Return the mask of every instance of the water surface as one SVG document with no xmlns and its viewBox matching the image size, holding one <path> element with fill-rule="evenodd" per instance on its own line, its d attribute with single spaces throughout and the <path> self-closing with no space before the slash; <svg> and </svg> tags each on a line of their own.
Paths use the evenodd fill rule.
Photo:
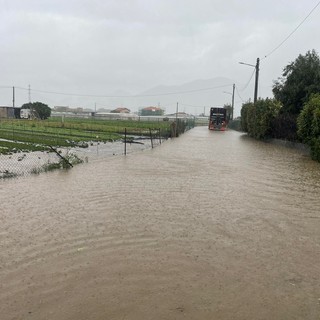
<svg viewBox="0 0 320 320">
<path fill-rule="evenodd" d="M 203 127 L 197 127 L 177 139 L 167 141 L 159 147 L 128 155 L 98 157 L 67 171 L 60 171 L 8 180 L 0 181 L 0 318 L 4 320 L 23 319 L 85 320 L 130 319 L 320 319 L 320 165 L 296 150 L 255 141 L 238 132 L 211 132 Z"/>
</svg>

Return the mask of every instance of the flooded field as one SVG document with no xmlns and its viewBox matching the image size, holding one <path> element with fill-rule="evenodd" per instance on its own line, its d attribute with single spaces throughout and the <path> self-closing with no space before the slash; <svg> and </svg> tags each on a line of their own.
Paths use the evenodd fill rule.
<svg viewBox="0 0 320 320">
<path fill-rule="evenodd" d="M 109 156 L 116 156 L 138 152 L 161 144 L 163 140 L 155 139 L 152 142 L 148 139 L 142 139 L 137 136 L 137 139 L 125 144 L 123 141 L 107 142 L 92 142 L 87 144 L 88 147 L 66 147 L 52 148 L 55 150 L 61 155 L 67 159 L 73 156 L 80 160 L 82 162 L 86 162 Z M 0 180 L 5 178 L 14 176 L 15 177 L 28 175 L 35 172 L 40 172 L 44 168 L 51 164 L 57 164 L 61 159 L 56 152 L 54 152 L 48 147 L 48 151 L 22 152 L 18 152 L 10 154 L 0 154 Z"/>
<path fill-rule="evenodd" d="M 255 141 L 238 132 L 209 132 L 206 127 L 196 127 L 175 140 L 167 140 L 160 146 L 127 155 L 99 156 L 68 171 L 58 171 L 14 179 L 0 180 L 0 320 L 6 320 L 62 320 L 221 319 L 320 319 L 320 165 L 296 150 Z"/>
</svg>

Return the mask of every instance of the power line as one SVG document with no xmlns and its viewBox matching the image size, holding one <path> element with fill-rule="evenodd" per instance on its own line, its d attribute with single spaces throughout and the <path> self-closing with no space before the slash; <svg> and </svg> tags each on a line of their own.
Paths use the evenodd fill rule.
<svg viewBox="0 0 320 320">
<path fill-rule="evenodd" d="M 250 83 L 252 79 L 254 74 L 255 74 L 256 70 L 257 69 L 254 69 L 249 79 L 246 84 L 241 90 L 242 91 L 243 91 L 247 88 Z"/>
<path fill-rule="evenodd" d="M 244 101 L 240 95 L 240 94 L 238 90 L 237 85 L 236 87 L 236 91 L 238 95 L 242 102 L 244 102 Z"/>
<path fill-rule="evenodd" d="M 218 104 L 203 106 L 205 105 L 199 106 L 193 105 L 181 103 L 179 103 L 179 105 L 184 106 L 195 108 L 199 108 L 210 107 L 219 107 L 224 104 L 220 103 L 222 104 Z"/>
<path fill-rule="evenodd" d="M 183 106 L 195 108 L 203 108 L 206 106 L 202 105 L 203 106 L 196 105 L 198 106 L 183 103 L 180 103 L 181 106 Z"/>
<path fill-rule="evenodd" d="M 147 97 L 162 96 L 169 95 L 184 94 L 196 92 L 205 91 L 227 87 L 228 87 L 232 84 L 227 84 L 225 85 L 217 86 L 213 87 L 203 88 L 191 90 L 172 92 L 163 93 L 155 94 L 133 95 L 97 95 L 85 94 L 71 93 L 61 92 L 47 91 L 35 89 L 33 89 L 30 91 L 35 92 L 49 94 L 61 95 L 70 96 L 86 97 L 103 98 L 130 98 Z M 15 87 L 22 90 L 27 90 L 29 91 L 31 89 L 20 87 Z"/>
<path fill-rule="evenodd" d="M 269 53 L 266 55 L 265 55 L 264 59 L 268 57 L 277 50 L 293 35 L 301 26 L 309 17 L 316 9 L 320 4 L 320 0 L 300 23 L 284 40 Z"/>
</svg>

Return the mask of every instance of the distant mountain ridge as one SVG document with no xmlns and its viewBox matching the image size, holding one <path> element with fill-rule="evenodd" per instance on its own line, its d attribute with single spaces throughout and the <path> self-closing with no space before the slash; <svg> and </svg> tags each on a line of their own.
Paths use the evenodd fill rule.
<svg viewBox="0 0 320 320">
<path fill-rule="evenodd" d="M 146 106 L 150 105 L 162 107 L 168 113 L 172 113 L 176 111 L 176 104 L 179 103 L 179 111 L 184 111 L 193 114 L 197 114 L 208 111 L 211 106 L 222 106 L 231 102 L 233 80 L 223 77 L 215 77 L 217 78 L 205 79 L 198 79 L 178 85 L 159 85 L 139 93 L 137 96 L 142 105 Z"/>
<path fill-rule="evenodd" d="M 189 91 L 201 90 L 204 89 L 213 88 L 217 87 L 217 88 L 226 86 L 226 89 L 229 85 L 232 89 L 233 80 L 223 77 L 215 77 L 217 78 L 205 79 L 199 79 L 188 82 L 178 85 L 161 85 L 145 90 L 137 95 L 165 94 L 167 93 L 171 94 Z"/>
<path fill-rule="evenodd" d="M 134 93 L 123 90 L 117 90 L 110 94 L 109 105 L 114 106 L 106 109 L 114 109 L 118 106 L 127 107 L 132 112 L 140 110 L 143 108 L 152 106 L 159 107 L 165 110 L 165 113 L 170 114 L 176 112 L 177 104 L 178 102 L 179 111 L 189 113 L 195 115 L 202 113 L 208 114 L 210 107 L 218 106 L 222 106 L 226 104 L 231 104 L 233 80 L 225 77 L 214 77 L 216 78 L 204 79 L 198 79 L 180 84 L 172 85 L 161 84 L 140 92 Z M 100 107 L 107 107 L 107 105 L 99 106 Z"/>
</svg>

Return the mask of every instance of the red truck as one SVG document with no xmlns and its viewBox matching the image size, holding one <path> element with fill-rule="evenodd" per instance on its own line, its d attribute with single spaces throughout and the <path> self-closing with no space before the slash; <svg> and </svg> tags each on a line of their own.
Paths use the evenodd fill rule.
<svg viewBox="0 0 320 320">
<path fill-rule="evenodd" d="M 209 130 L 224 131 L 226 130 L 228 122 L 227 111 L 225 108 L 213 107 L 211 108 L 210 109 L 209 126 Z"/>
</svg>

